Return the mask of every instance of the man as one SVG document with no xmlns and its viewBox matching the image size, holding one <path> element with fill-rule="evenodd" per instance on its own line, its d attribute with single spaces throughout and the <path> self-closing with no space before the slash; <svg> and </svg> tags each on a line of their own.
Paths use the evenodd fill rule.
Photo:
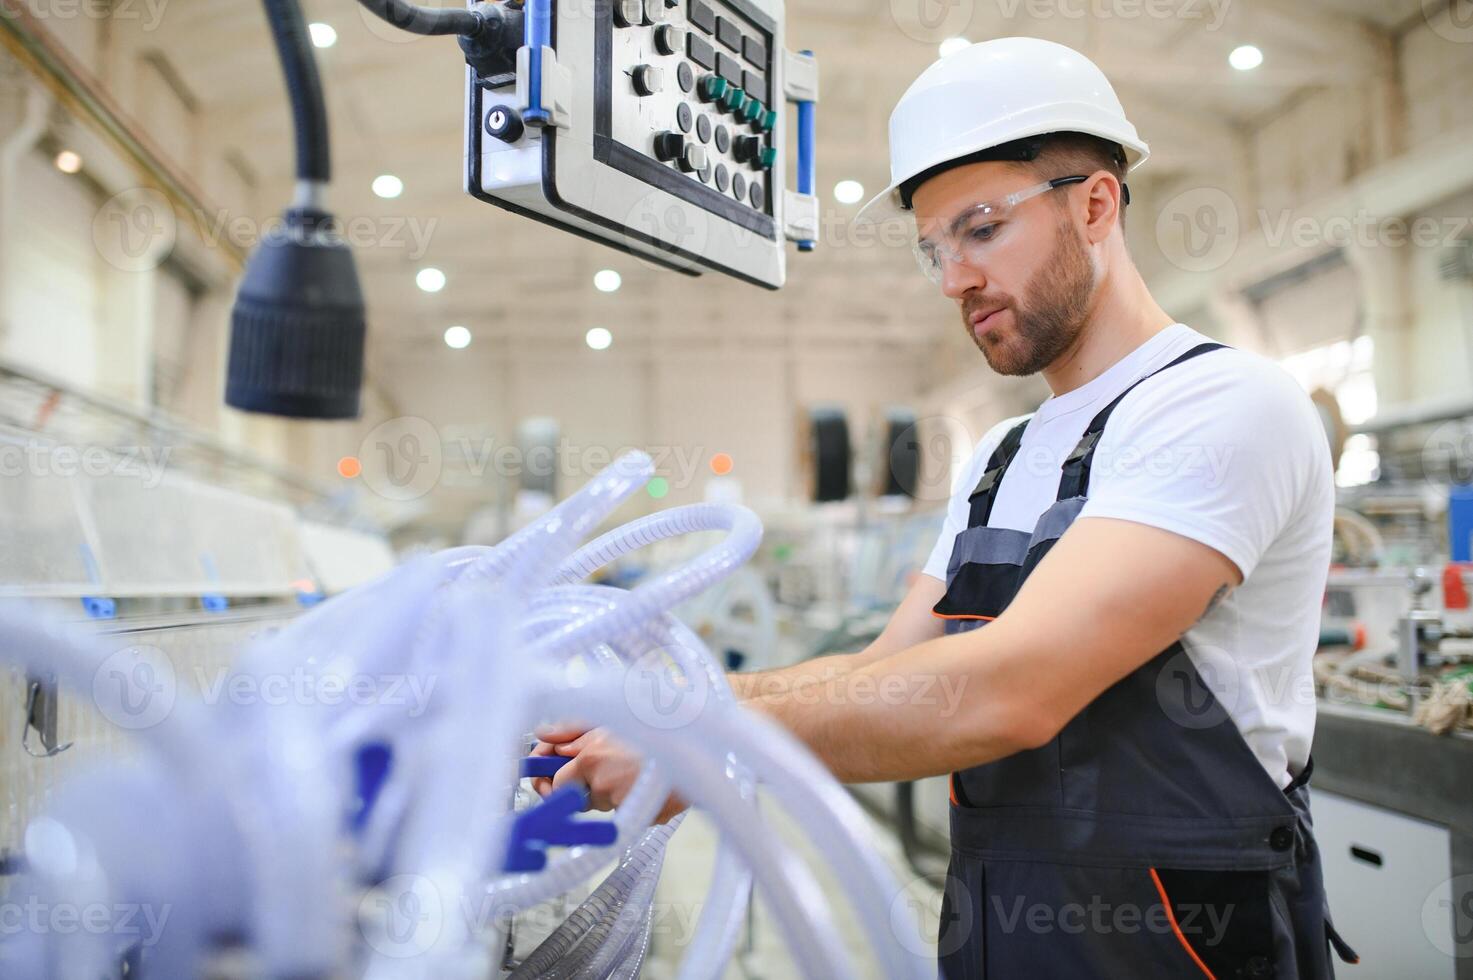
<svg viewBox="0 0 1473 980">
<path fill-rule="evenodd" d="M 1331 977 L 1328 943 L 1352 958 L 1328 923 L 1306 788 L 1315 709 L 1310 669 L 1330 551 L 1333 482 L 1326 441 L 1307 396 L 1270 361 L 1220 346 L 1172 318 L 1154 301 L 1131 259 L 1124 236 L 1125 175 L 1149 154 L 1100 70 L 1076 51 L 1041 40 L 1014 37 L 975 45 L 930 67 L 902 98 L 891 119 L 892 186 L 866 209 L 914 214 L 921 270 L 960 306 L 964 327 L 998 374 L 1042 374 L 1053 394 L 1031 417 L 1003 421 L 983 438 L 960 480 L 932 558 L 878 639 L 863 652 L 732 679 L 739 695 L 789 728 L 845 782 L 951 775 L 952 857 L 939 944 L 943 977 Z M 600 733 L 548 729 L 539 750 L 575 756 L 558 779 L 586 781 L 598 805 L 618 804 L 639 763 Z M 936 697 L 938 684 L 960 695 L 952 706 Z"/>
</svg>

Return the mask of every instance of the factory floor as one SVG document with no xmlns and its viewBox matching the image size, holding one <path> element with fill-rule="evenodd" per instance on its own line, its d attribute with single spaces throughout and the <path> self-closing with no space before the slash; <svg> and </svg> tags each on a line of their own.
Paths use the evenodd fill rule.
<svg viewBox="0 0 1473 980">
<path fill-rule="evenodd" d="M 713 824 L 698 812 L 692 812 L 672 840 L 656 898 L 657 917 L 652 932 L 650 955 L 642 975 L 645 980 L 672 980 L 700 916 L 714 864 L 718 838 Z M 903 891 L 887 904 L 896 927 L 908 920 L 916 923 L 927 956 L 934 945 L 940 902 L 941 874 L 918 875 L 907 863 L 898 839 L 889 825 L 867 813 L 872 845 L 890 866 Z M 774 918 L 758 896 L 734 958 L 723 976 L 724 980 L 784 980 L 799 977 Z M 849 906 L 843 890 L 826 870 L 817 870 L 819 880 L 831 901 L 830 910 L 841 936 L 842 945 L 853 952 L 856 977 L 881 979 L 883 975 L 873 957 L 870 937 Z M 762 810 L 782 832 L 782 837 L 811 868 L 822 869 L 822 863 L 814 848 L 800 837 L 793 824 L 768 808 Z M 889 929 L 877 941 L 898 942 Z M 918 942 L 913 933 L 909 942 Z"/>
</svg>

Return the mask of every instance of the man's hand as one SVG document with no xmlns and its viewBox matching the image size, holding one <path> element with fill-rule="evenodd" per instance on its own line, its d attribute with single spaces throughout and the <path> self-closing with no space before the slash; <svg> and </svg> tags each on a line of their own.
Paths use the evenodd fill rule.
<svg viewBox="0 0 1473 980">
<path fill-rule="evenodd" d="M 606 811 L 622 805 L 633 786 L 644 764 L 641 757 L 615 740 L 605 729 L 586 730 L 580 726 L 554 725 L 537 729 L 539 741 L 530 754 L 541 756 L 557 755 L 572 758 L 554 777 L 533 779 L 533 789 L 543 797 L 569 783 L 583 784 L 588 792 L 591 809 Z M 656 817 L 656 823 L 664 823 L 688 807 L 685 801 L 672 793 Z"/>
</svg>

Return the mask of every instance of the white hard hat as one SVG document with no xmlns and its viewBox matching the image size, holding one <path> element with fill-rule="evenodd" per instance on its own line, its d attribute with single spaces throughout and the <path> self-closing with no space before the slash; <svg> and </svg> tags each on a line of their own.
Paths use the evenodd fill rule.
<svg viewBox="0 0 1473 980">
<path fill-rule="evenodd" d="M 1036 38 L 1012 37 L 977 43 L 931 64 L 906 91 L 891 114 L 889 128 L 892 183 L 861 210 L 860 217 L 888 217 L 908 209 L 900 188 L 910 180 L 944 165 L 1014 141 L 1056 132 L 1084 133 L 1122 146 L 1128 171 L 1147 159 L 1149 148 L 1126 117 L 1120 102 L 1102 71 L 1089 58 L 1066 46 Z"/>
</svg>

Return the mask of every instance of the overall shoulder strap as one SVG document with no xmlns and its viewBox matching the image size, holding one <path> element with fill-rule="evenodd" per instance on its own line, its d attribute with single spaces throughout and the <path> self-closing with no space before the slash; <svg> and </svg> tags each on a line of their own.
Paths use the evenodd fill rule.
<svg viewBox="0 0 1473 980">
<path fill-rule="evenodd" d="M 987 525 L 1002 478 L 1017 452 L 1028 423 L 1031 419 L 1031 414 L 1011 429 L 1001 440 L 989 459 L 987 467 L 975 488 L 969 496 L 970 512 L 968 527 L 973 528 Z"/>
<path fill-rule="evenodd" d="M 1085 495 L 1088 488 L 1093 455 L 1104 428 L 1114 410 L 1127 395 L 1142 383 L 1165 371 L 1203 354 L 1227 347 L 1221 343 L 1210 342 L 1195 346 L 1162 367 L 1138 379 L 1118 395 L 1095 416 L 1086 429 L 1080 441 L 1064 462 L 1057 499 L 1061 501 Z"/>
</svg>

